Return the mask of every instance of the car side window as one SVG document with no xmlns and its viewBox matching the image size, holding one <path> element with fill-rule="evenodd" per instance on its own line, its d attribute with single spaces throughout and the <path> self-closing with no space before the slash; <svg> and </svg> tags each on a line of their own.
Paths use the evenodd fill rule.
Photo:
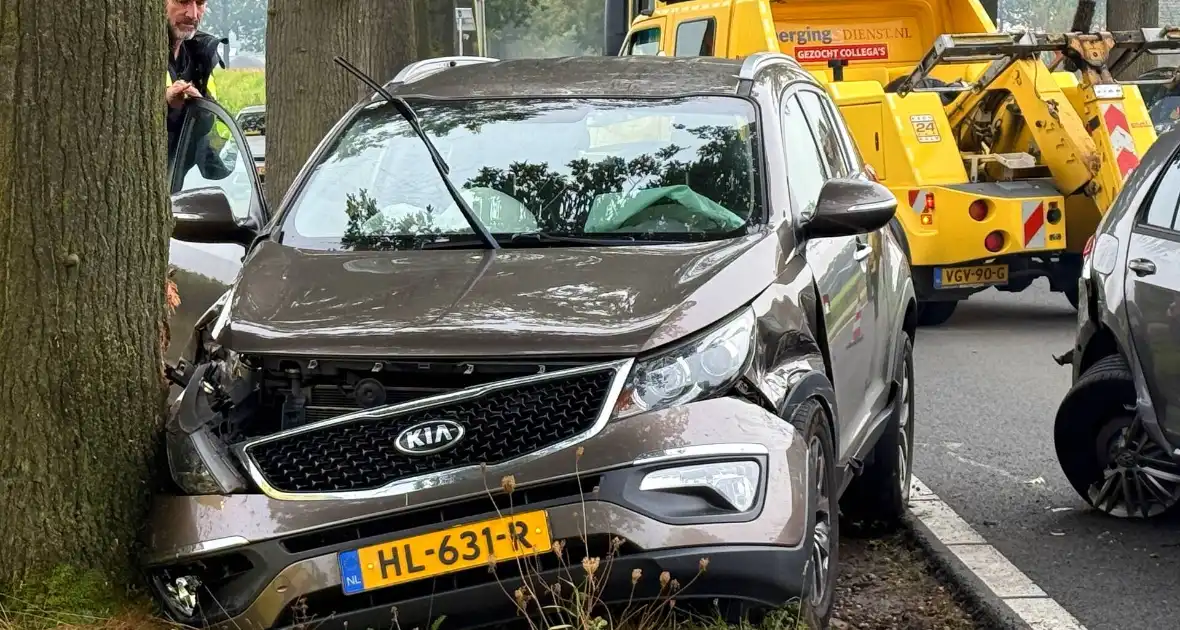
<svg viewBox="0 0 1180 630">
<path fill-rule="evenodd" d="M 1180 204 L 1180 159 L 1174 159 L 1163 173 L 1147 207 L 1145 215 L 1140 217 L 1139 223 L 1155 228 L 1173 231 L 1180 231 L 1180 217 L 1177 216 L 1178 204 Z"/>
<path fill-rule="evenodd" d="M 246 154 L 229 131 L 230 125 L 211 111 L 191 105 L 186 114 L 186 130 L 182 132 L 178 153 L 175 157 L 176 167 L 180 172 L 173 180 L 171 194 L 203 188 L 220 188 L 227 197 L 235 218 L 243 220 L 249 217 L 254 191 L 254 185 L 250 171 L 254 166 L 246 160 Z"/>
<path fill-rule="evenodd" d="M 782 118 L 788 175 L 788 187 L 796 204 L 800 220 L 809 217 L 814 211 L 823 185 L 830 176 L 824 165 L 825 160 L 815 140 L 801 104 L 796 94 L 783 100 Z"/>
<path fill-rule="evenodd" d="M 801 90 L 797 94 L 806 114 L 817 143 L 828 166 L 832 178 L 845 178 L 851 176 L 853 168 L 846 153 L 846 149 L 842 136 L 820 94 L 809 90 Z"/>
<path fill-rule="evenodd" d="M 715 20 L 711 18 L 683 22 L 677 25 L 674 56 L 713 56 L 715 33 Z"/>
<path fill-rule="evenodd" d="M 631 36 L 627 45 L 629 55 L 649 55 L 653 56 L 658 54 L 660 49 L 661 31 L 659 27 L 653 27 L 634 32 Z"/>
</svg>

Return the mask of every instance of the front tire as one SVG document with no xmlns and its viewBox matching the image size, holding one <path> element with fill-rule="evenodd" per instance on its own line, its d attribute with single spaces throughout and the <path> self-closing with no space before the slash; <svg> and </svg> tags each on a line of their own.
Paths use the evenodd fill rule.
<svg viewBox="0 0 1180 630">
<path fill-rule="evenodd" d="M 804 572 L 804 591 L 800 608 L 800 618 L 809 628 L 820 630 L 828 628 L 833 610 L 838 572 L 839 528 L 839 513 L 837 497 L 837 476 L 834 440 L 825 410 L 816 400 L 810 399 L 797 408 L 789 421 L 803 434 L 808 446 L 808 474 L 809 490 L 808 497 L 810 533 L 810 553 Z"/>
<path fill-rule="evenodd" d="M 1099 361 L 1089 368 L 1065 396 L 1057 412 L 1054 429 L 1054 439 L 1057 458 L 1065 475 L 1077 493 L 1092 507 L 1116 518 L 1148 519 L 1172 512 L 1180 501 L 1180 464 L 1168 455 L 1168 450 L 1155 442 L 1145 430 L 1136 412 L 1136 396 L 1129 366 L 1122 356 L 1112 355 Z"/>
<path fill-rule="evenodd" d="M 914 422 L 914 365 L 912 339 L 903 332 L 902 366 L 894 408 L 885 430 L 874 447 L 870 461 L 849 487 L 841 501 L 843 512 L 851 522 L 887 533 L 895 532 L 903 523 L 910 496 L 915 429 Z"/>
</svg>

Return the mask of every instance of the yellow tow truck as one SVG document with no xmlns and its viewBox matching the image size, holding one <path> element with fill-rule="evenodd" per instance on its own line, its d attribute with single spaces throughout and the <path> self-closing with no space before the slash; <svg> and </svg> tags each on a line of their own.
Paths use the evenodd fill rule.
<svg viewBox="0 0 1180 630">
<path fill-rule="evenodd" d="M 958 302 L 990 286 L 1008 292 L 1021 292 L 1042 276 L 1075 307 L 1083 250 L 1101 218 L 1157 134 L 1137 86 L 1111 78 L 1140 56 L 1180 50 L 1180 29 L 1154 28 L 1123 32 L 1089 32 L 1094 0 L 1081 2 L 1091 13 L 1077 33 L 1001 33 L 977 0 L 606 0 L 608 54 L 742 57 L 776 51 L 792 56 L 825 85 L 853 134 L 864 159 L 900 201 L 898 215 L 913 269 L 921 325 L 938 325 L 950 318 Z"/>
</svg>

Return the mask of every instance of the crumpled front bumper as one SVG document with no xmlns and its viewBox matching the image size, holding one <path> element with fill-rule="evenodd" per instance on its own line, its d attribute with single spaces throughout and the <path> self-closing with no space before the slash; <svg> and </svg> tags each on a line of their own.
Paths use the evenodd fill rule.
<svg viewBox="0 0 1180 630">
<path fill-rule="evenodd" d="M 638 597 L 659 594 L 658 576 L 663 570 L 690 589 L 676 598 L 739 598 L 773 607 L 801 594 L 809 540 L 806 444 L 786 422 L 761 407 L 737 398 L 720 398 L 636 416 L 611 423 L 596 436 L 557 453 L 523 463 L 511 473 L 516 486 L 507 505 L 499 480 L 466 475 L 398 495 L 360 501 L 278 500 L 261 494 L 193 497 L 161 496 L 155 501 L 147 541 L 147 568 L 164 603 L 164 586 L 178 575 L 199 574 L 204 585 L 199 614 L 187 618 L 172 609 L 177 622 L 241 629 L 293 626 L 312 617 L 317 624 L 358 626 L 389 625 L 394 606 L 401 626 L 445 613 L 452 624 L 477 625 L 516 614 L 510 597 L 519 574 L 515 563 L 500 563 L 493 574 L 481 567 L 353 595 L 344 595 L 338 553 L 496 516 L 499 511 L 546 510 L 553 540 L 566 541 L 575 574 L 582 555 L 614 558 L 603 599 L 630 598 L 632 569 L 646 576 L 636 588 Z M 741 460 L 759 462 L 755 502 L 747 511 L 726 510 L 691 493 L 639 490 L 640 481 L 651 471 L 682 465 Z M 538 570 L 550 584 L 570 568 L 546 565 L 557 558 L 547 553 Z M 704 557 L 708 567 L 697 577 Z M 609 552 L 614 537 L 617 553 Z"/>
</svg>

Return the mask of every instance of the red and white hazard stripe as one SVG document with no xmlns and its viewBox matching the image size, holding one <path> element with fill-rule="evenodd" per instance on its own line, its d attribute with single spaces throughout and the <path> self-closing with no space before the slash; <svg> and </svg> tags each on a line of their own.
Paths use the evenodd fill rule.
<svg viewBox="0 0 1180 630">
<path fill-rule="evenodd" d="M 1044 248 L 1046 241 L 1046 229 L 1045 206 L 1043 201 L 1032 200 L 1022 202 L 1023 240 L 1024 248 Z"/>
<path fill-rule="evenodd" d="M 929 191 L 924 189 L 920 189 L 916 190 L 908 190 L 908 198 L 909 204 L 913 211 L 917 213 L 921 213 L 925 210 L 926 196 Z"/>
<path fill-rule="evenodd" d="M 822 301 L 823 311 L 825 315 L 830 314 L 830 298 L 828 294 L 822 294 Z"/>
<path fill-rule="evenodd" d="M 1132 170 L 1139 165 L 1140 159 L 1136 152 L 1136 148 L 1127 117 L 1121 103 L 1103 103 L 1101 107 L 1102 116 L 1108 133 L 1119 170 L 1124 180 Z"/>
<path fill-rule="evenodd" d="M 859 340 L 863 337 L 863 333 L 861 325 L 862 315 L 863 309 L 858 309 L 855 314 L 854 318 L 852 334 L 852 341 L 855 342 Z"/>
</svg>

